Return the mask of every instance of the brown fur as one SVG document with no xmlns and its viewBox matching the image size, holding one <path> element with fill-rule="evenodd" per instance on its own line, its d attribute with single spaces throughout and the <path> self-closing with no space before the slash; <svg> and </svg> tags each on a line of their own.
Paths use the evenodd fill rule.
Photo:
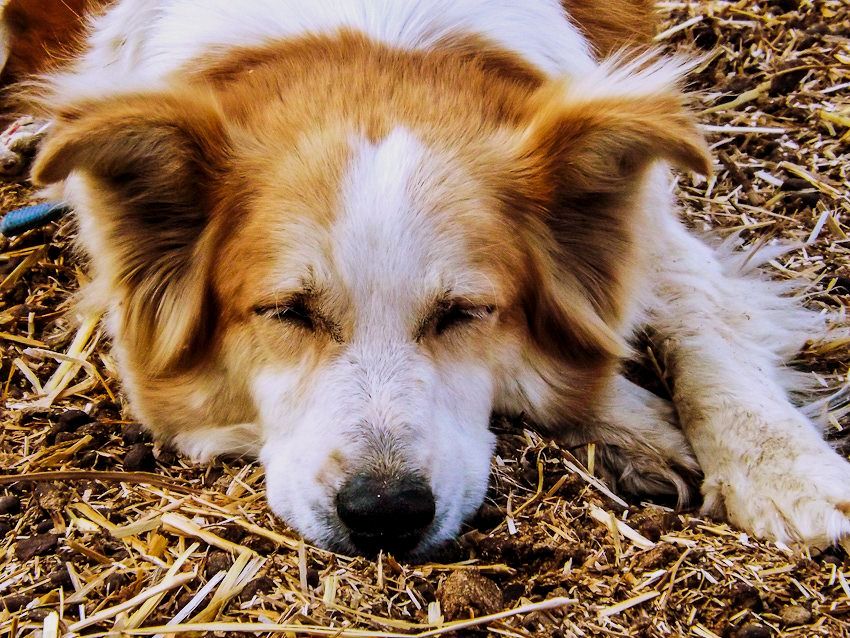
<svg viewBox="0 0 850 638">
<path fill-rule="evenodd" d="M 552 293 L 551 285 L 532 288 L 548 311 L 534 313 L 540 323 L 531 327 L 541 339 L 561 334 L 565 327 L 575 338 L 565 348 L 593 354 L 601 346 L 601 351 L 615 355 L 623 352 L 609 326 L 619 326 L 624 317 L 626 294 L 632 286 L 629 269 L 622 266 L 634 252 L 631 245 L 641 220 L 633 209 L 644 170 L 655 160 L 662 157 L 684 168 L 707 174 L 711 169 L 710 156 L 693 120 L 685 110 L 680 96 L 674 94 L 653 97 L 583 100 L 581 95 L 565 99 L 568 89 L 555 83 L 540 90 L 532 101 L 534 114 L 523 158 L 531 164 L 525 183 L 535 185 L 528 197 L 547 213 L 549 238 L 557 243 L 555 263 L 561 273 L 570 272 L 571 278 L 558 277 L 563 293 Z M 560 316 L 561 331 L 550 322 Z M 576 332 L 575 326 L 585 326 L 586 332 Z M 558 343 L 549 343 L 549 348 L 558 348 Z M 547 239 L 541 238 L 538 243 L 545 245 Z"/>
<path fill-rule="evenodd" d="M 2 19 L 8 34 L 9 59 L 0 76 L 0 84 L 5 85 L 24 79 L 34 74 L 57 68 L 73 59 L 83 46 L 88 16 L 92 13 L 101 10 L 109 4 L 111 0 L 9 0 L 2 12 Z"/>
<path fill-rule="evenodd" d="M 118 98 L 68 109 L 57 123 L 58 133 L 40 155 L 32 176 L 37 182 L 50 183 L 65 179 L 71 171 L 84 166 L 88 178 L 99 184 L 95 191 L 103 198 L 93 209 L 113 251 L 109 274 L 118 289 L 129 295 L 123 330 L 135 348 L 144 348 L 146 368 L 158 370 L 182 364 L 197 351 L 193 346 L 202 340 L 207 329 L 199 329 L 197 321 L 211 315 L 208 307 L 202 232 L 215 208 L 214 195 L 207 186 L 215 181 L 227 148 L 220 115 L 211 97 L 197 91 L 187 95 L 160 96 L 154 110 L 149 97 Z M 168 338 L 161 336 L 162 325 L 167 325 Z"/>
</svg>

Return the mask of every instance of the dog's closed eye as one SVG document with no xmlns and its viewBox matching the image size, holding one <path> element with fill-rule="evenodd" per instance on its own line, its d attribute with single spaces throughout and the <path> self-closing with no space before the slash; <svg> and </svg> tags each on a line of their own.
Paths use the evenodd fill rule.
<svg viewBox="0 0 850 638">
<path fill-rule="evenodd" d="M 439 337 L 449 331 L 489 317 L 495 312 L 495 307 L 491 305 L 476 305 L 463 301 L 446 301 L 440 303 L 422 323 L 419 333 L 418 338 L 422 338 L 429 333 Z"/>
<path fill-rule="evenodd" d="M 435 334 L 440 335 L 451 329 L 491 315 L 495 309 L 491 306 L 465 306 L 458 303 L 451 303 L 436 315 L 434 322 L 434 330 Z"/>
<path fill-rule="evenodd" d="M 283 302 L 270 305 L 260 305 L 254 308 L 254 313 L 259 316 L 289 324 L 310 331 L 315 331 L 317 324 L 317 315 L 308 305 L 305 299 L 301 297 L 294 297 Z"/>
</svg>

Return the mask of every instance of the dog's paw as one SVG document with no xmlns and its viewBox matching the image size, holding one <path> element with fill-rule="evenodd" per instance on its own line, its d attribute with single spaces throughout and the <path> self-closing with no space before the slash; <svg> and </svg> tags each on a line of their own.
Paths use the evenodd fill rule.
<svg viewBox="0 0 850 638">
<path fill-rule="evenodd" d="M 707 476 L 703 486 L 705 500 L 703 508 L 704 513 L 725 514 L 730 523 L 759 538 L 785 543 L 802 543 L 819 547 L 825 547 L 850 536 L 850 463 L 825 445 L 804 450 L 790 451 L 786 458 L 761 459 L 749 467 L 731 467 L 721 476 Z"/>
<path fill-rule="evenodd" d="M 606 470 L 607 477 L 619 490 L 636 495 L 675 496 L 681 508 L 689 503 L 701 478 L 701 470 L 690 446 L 678 425 L 675 410 L 671 404 L 621 377 L 616 379 L 606 403 L 599 412 L 597 422 L 585 430 L 584 437 L 600 444 L 597 451 L 601 467 Z"/>
<path fill-rule="evenodd" d="M 18 177 L 24 174 L 36 152 L 38 145 L 44 137 L 49 127 L 49 123 L 29 116 L 25 116 L 17 120 L 0 134 L 0 177 L 11 178 Z"/>
</svg>

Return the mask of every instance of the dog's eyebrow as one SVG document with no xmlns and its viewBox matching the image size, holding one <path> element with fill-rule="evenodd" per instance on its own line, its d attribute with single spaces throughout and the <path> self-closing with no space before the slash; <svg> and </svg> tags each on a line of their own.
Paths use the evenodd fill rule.
<svg viewBox="0 0 850 638">
<path fill-rule="evenodd" d="M 315 292 L 308 288 L 302 288 L 280 292 L 275 292 L 269 295 L 265 295 L 251 306 L 255 309 L 262 308 L 283 307 L 294 302 L 301 302 L 307 304 L 312 304 L 317 296 Z"/>
<path fill-rule="evenodd" d="M 275 305 L 284 305 L 294 300 L 310 303 L 318 303 L 324 294 L 324 289 L 315 283 L 312 267 L 307 269 L 303 273 L 286 277 L 284 281 L 279 281 L 277 287 L 261 294 L 258 300 L 254 303 L 252 307 L 271 307 Z"/>
</svg>

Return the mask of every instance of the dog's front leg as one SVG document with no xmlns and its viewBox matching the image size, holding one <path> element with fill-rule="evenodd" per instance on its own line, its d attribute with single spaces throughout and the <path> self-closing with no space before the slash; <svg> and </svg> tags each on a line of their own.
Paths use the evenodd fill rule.
<svg viewBox="0 0 850 638">
<path fill-rule="evenodd" d="M 824 326 L 820 317 L 797 306 L 793 300 L 781 296 L 776 285 L 744 272 L 731 256 L 726 257 L 689 233 L 672 214 L 661 212 L 654 270 L 657 298 L 650 313 L 653 326 L 664 338 L 674 383 L 674 400 L 684 431 L 706 475 L 702 489 L 707 510 L 725 512 L 730 522 L 758 536 L 784 542 L 803 541 L 825 545 L 850 534 L 850 464 L 824 441 L 816 424 L 788 398 L 800 378 L 785 367 L 785 362 Z"/>
</svg>

